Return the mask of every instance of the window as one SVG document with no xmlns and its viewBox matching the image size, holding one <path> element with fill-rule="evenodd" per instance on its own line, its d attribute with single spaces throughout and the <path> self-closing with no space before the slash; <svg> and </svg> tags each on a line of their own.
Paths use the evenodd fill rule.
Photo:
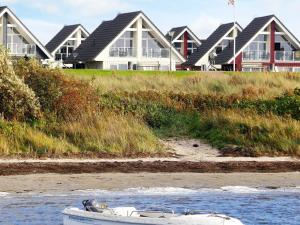
<svg viewBox="0 0 300 225">
<path fill-rule="evenodd" d="M 288 39 L 284 36 L 286 35 L 276 34 L 275 37 L 275 51 L 294 51 L 295 49 Z"/>
<path fill-rule="evenodd" d="M 266 61 L 270 59 L 269 47 L 270 45 L 268 39 L 269 41 L 269 35 L 267 34 L 259 34 L 256 39 L 251 42 L 245 49 L 243 52 L 243 60 L 246 61 Z"/>
<path fill-rule="evenodd" d="M 116 42 L 113 46 L 113 48 L 133 48 L 134 36 L 134 32 L 132 31 L 126 31 Z"/>
<path fill-rule="evenodd" d="M 175 42 L 174 44 L 175 48 L 181 48 L 181 43 L 179 42 Z"/>
<path fill-rule="evenodd" d="M 226 39 L 222 41 L 221 40 L 221 44 L 220 42 L 219 45 L 215 48 L 215 52 L 216 54 L 220 54 L 223 50 L 231 44 L 231 40 Z"/>
<path fill-rule="evenodd" d="M 165 49 L 155 38 L 151 33 L 147 31 L 143 31 L 142 38 L 142 39 L 143 57 L 156 58 L 168 58 L 169 56 L 169 49 Z"/>
</svg>

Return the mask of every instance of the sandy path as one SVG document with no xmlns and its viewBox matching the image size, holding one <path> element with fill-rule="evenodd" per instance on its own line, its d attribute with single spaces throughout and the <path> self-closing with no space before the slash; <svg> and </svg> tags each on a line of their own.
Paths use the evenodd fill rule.
<svg viewBox="0 0 300 225">
<path fill-rule="evenodd" d="M 175 173 L 171 174 L 159 173 L 155 174 L 149 173 L 127 174 L 118 173 L 98 174 L 65 175 L 49 174 L 41 174 L 17 176 L 0 177 L 0 192 L 16 193 L 35 192 L 54 192 L 80 190 L 92 189 L 113 190 L 120 190 L 128 188 L 143 187 L 165 187 L 196 188 L 218 188 L 226 186 L 237 186 L 260 187 L 270 187 L 274 188 L 279 187 L 300 187 L 300 173 L 297 172 L 293 173 L 259 174 L 248 173 L 218 174 L 204 174 L 182 173 Z"/>
<path fill-rule="evenodd" d="M 218 149 L 214 148 L 207 144 L 199 140 L 193 139 L 170 139 L 162 141 L 168 149 L 176 154 L 176 157 L 170 158 L 154 158 L 132 159 L 44 159 L 40 160 L 32 159 L 0 159 L 0 163 L 18 163 L 22 162 L 31 163 L 36 163 L 40 162 L 47 163 L 77 163 L 81 162 L 81 163 L 114 162 L 132 162 L 141 161 L 145 162 L 166 161 L 183 162 L 181 161 L 198 162 L 245 162 L 249 161 L 262 162 L 300 162 L 300 158 L 284 157 L 260 157 L 256 158 L 244 157 L 221 157 Z"/>
</svg>

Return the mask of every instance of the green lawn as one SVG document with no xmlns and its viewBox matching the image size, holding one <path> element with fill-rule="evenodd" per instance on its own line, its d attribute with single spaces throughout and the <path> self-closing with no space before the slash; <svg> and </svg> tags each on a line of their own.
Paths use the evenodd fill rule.
<svg viewBox="0 0 300 225">
<path fill-rule="evenodd" d="M 182 77 L 186 76 L 199 74 L 201 72 L 195 71 L 171 71 L 173 72 L 167 71 L 117 71 L 107 70 L 89 69 L 68 69 L 64 70 L 64 72 L 69 75 L 80 76 L 93 76 L 97 77 L 98 76 L 108 76 L 115 75 L 126 76 L 145 75 L 169 75 Z"/>
</svg>

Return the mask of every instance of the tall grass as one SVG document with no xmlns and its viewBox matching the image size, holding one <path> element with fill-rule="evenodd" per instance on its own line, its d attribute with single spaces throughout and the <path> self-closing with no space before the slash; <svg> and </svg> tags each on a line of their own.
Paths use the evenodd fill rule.
<svg viewBox="0 0 300 225">
<path fill-rule="evenodd" d="M 263 98 L 261 99 L 272 98 L 282 94 L 283 92 L 292 90 L 300 86 L 300 74 L 276 73 L 256 73 L 252 74 L 248 73 L 242 73 L 226 74 L 219 72 L 188 72 L 184 75 L 176 75 L 176 71 L 172 74 L 158 73 L 131 72 L 129 77 L 121 74 L 105 75 L 95 75 L 85 70 L 76 72 L 76 76 L 72 71 L 65 70 L 66 74 L 71 74 L 79 79 L 90 80 L 95 87 L 102 93 L 113 92 L 128 92 L 149 91 L 183 93 L 194 93 L 206 95 L 217 94 L 226 96 L 233 95 L 242 95 L 254 98 Z"/>
<path fill-rule="evenodd" d="M 252 111 L 230 110 L 218 110 L 216 111 L 206 111 L 201 117 L 201 122 L 196 134 L 197 136 L 205 139 L 215 146 L 222 148 L 230 145 L 236 145 L 242 147 L 243 154 L 253 156 L 258 156 L 267 155 L 274 156 L 289 155 L 300 156 L 300 122 L 296 120 L 288 118 L 284 118 L 268 114 L 261 116 Z"/>
<path fill-rule="evenodd" d="M 129 115 L 125 116 L 120 115 L 110 112 L 102 112 L 99 116 L 91 115 L 87 115 L 77 122 L 69 122 L 63 123 L 59 126 L 55 126 L 53 130 L 56 135 L 63 136 L 70 142 L 82 149 L 82 153 L 100 155 L 126 157 L 147 156 L 164 155 L 163 148 L 160 144 L 158 139 L 144 123 Z"/>
</svg>

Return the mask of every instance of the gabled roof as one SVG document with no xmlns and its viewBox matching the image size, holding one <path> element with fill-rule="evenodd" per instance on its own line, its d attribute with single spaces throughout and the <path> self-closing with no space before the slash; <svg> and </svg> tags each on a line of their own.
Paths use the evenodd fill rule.
<svg viewBox="0 0 300 225">
<path fill-rule="evenodd" d="M 104 50 L 104 48 L 108 45 L 128 26 L 141 12 L 141 11 L 134 12 L 121 14 L 119 14 L 114 20 L 108 21 L 104 21 L 79 47 L 75 50 L 73 55 L 68 59 L 71 60 L 86 61 L 90 61 L 94 60 L 97 55 Z"/>
<path fill-rule="evenodd" d="M 269 16 L 259 17 L 254 19 L 238 36 L 236 39 L 236 52 L 239 52 L 243 47 L 245 45 L 266 25 L 274 16 L 275 15 L 271 15 Z M 228 46 L 222 53 L 217 56 L 215 60 L 217 65 L 218 64 L 226 64 L 233 56 L 233 46 Z"/>
<path fill-rule="evenodd" d="M 65 26 L 50 40 L 46 46 L 46 47 L 51 53 L 55 51 L 60 45 L 64 44 L 65 40 L 76 30 L 80 27 L 81 27 L 86 34 L 89 34 L 81 24 L 74 24 L 76 25 L 71 25 Z"/>
<path fill-rule="evenodd" d="M 198 49 L 198 50 L 191 55 L 185 65 L 194 65 L 209 51 L 216 45 L 221 41 L 221 40 L 228 32 L 234 28 L 234 24 L 233 22 L 231 23 L 223 24 L 218 27 L 205 41 Z M 240 27 L 238 24 L 237 25 Z"/>
<path fill-rule="evenodd" d="M 50 59 L 52 58 L 52 56 L 45 47 L 35 36 L 23 23 L 13 12 L 10 8 L 6 6 L 2 6 L 1 8 L 0 6 L 0 16 L 1 16 L 6 12 L 16 20 L 19 24 L 27 33 L 30 38 L 34 41 L 37 46 L 45 55 L 47 57 Z"/>
<path fill-rule="evenodd" d="M 201 41 L 200 40 L 195 33 L 193 33 L 191 29 L 187 26 L 184 26 L 180 27 L 176 27 L 171 29 L 165 36 L 170 42 L 171 38 L 169 35 L 169 32 L 174 32 L 173 41 L 178 39 L 183 33 L 186 29 L 188 31 L 199 44 L 201 44 Z"/>
<path fill-rule="evenodd" d="M 110 21 L 105 21 L 82 43 L 66 61 L 68 62 L 81 61 L 83 62 L 92 61 L 110 44 L 124 31 L 126 27 L 128 27 L 137 17 L 141 15 L 148 20 L 161 36 L 165 40 L 166 44 L 170 45 L 177 55 L 184 61 L 183 57 L 170 43 L 161 32 L 142 11 L 135 11 L 137 12 L 132 12 L 120 14 L 114 19 Z"/>
</svg>

